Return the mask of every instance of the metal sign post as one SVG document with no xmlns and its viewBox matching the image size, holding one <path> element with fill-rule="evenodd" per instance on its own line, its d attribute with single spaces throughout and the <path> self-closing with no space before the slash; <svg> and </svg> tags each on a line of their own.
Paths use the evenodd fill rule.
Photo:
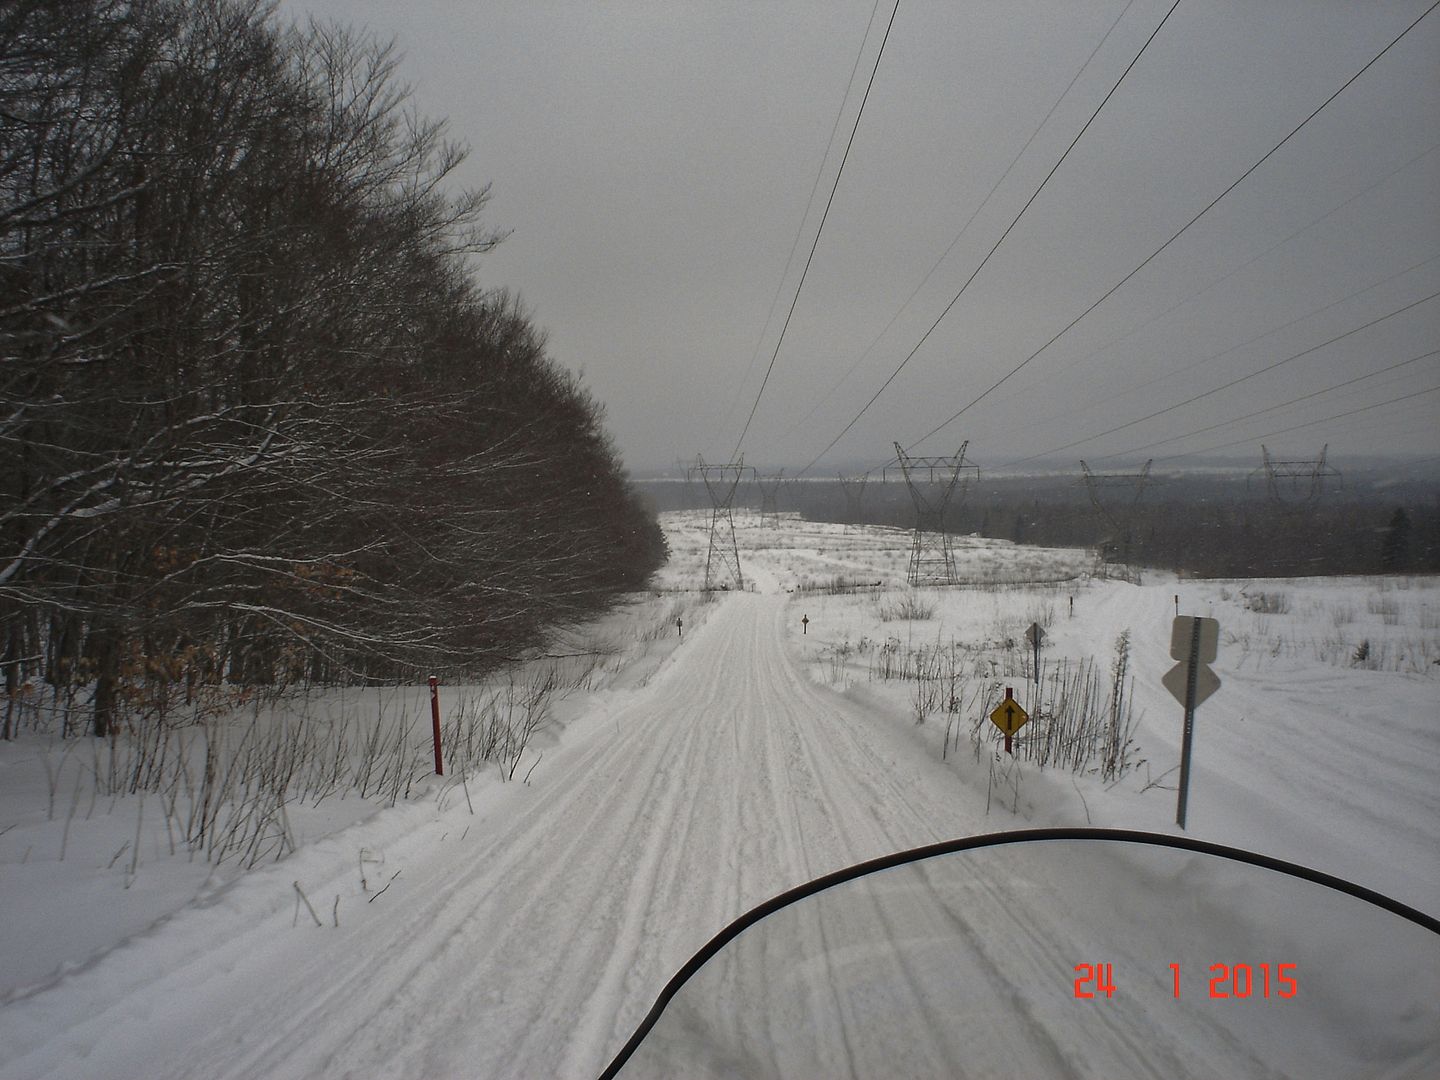
<svg viewBox="0 0 1440 1080">
<path fill-rule="evenodd" d="M 1026 633 L 1026 640 L 1032 645 L 1034 661 L 1034 679 L 1038 686 L 1041 680 L 1040 669 L 1040 650 L 1044 635 L 1044 631 L 1037 622 L 1032 622 Z"/>
<path fill-rule="evenodd" d="M 1184 707 L 1181 766 L 1177 807 L 1177 824 L 1184 830 L 1186 822 L 1195 708 L 1220 688 L 1220 678 L 1207 666 L 1217 657 L 1218 639 L 1218 623 L 1215 619 L 1183 616 L 1175 619 L 1172 625 L 1171 657 L 1179 662 L 1162 677 L 1162 683 Z"/>
</svg>

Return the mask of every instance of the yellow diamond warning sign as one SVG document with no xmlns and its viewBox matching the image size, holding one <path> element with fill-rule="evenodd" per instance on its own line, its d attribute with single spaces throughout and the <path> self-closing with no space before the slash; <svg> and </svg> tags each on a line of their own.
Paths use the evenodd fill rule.
<svg viewBox="0 0 1440 1080">
<path fill-rule="evenodd" d="M 1007 689 L 1007 697 L 990 714 L 991 721 L 1007 736 L 1013 736 L 1029 719 L 1028 714 L 1021 705 L 1010 696 Z"/>
</svg>

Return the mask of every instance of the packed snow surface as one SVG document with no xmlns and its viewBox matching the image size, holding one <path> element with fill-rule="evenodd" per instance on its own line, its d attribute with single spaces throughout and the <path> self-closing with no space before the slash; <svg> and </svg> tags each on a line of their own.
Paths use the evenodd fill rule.
<svg viewBox="0 0 1440 1080">
<path fill-rule="evenodd" d="M 739 533 L 747 587 L 698 605 L 595 687 L 573 693 L 509 781 L 494 771 L 425 782 L 392 808 L 352 798 L 329 818 L 295 807 L 299 850 L 241 874 L 169 855 L 158 813 L 135 800 L 71 796 L 58 738 L 29 737 L 0 755 L 0 1077 L 595 1077 L 625 1041 L 671 975 L 721 927 L 773 895 L 859 861 L 959 836 L 1049 825 L 1095 825 L 1174 833 L 1181 710 L 1161 686 L 1176 610 L 1221 621 L 1220 691 L 1198 711 L 1187 834 L 1309 865 L 1440 915 L 1440 583 L 1426 579 L 1234 582 L 1094 579 L 1083 556 L 970 539 L 960 545 L 960 569 L 989 587 L 907 591 L 904 533 L 741 518 Z M 1324 989 L 1316 964 L 1343 963 L 1374 987 L 1393 984 L 1427 935 L 1342 941 L 1352 925 L 1323 904 L 1184 864 L 1177 869 L 1119 855 L 1077 860 L 1072 852 L 1056 886 L 1033 884 L 1042 867 L 997 861 L 953 886 L 974 902 L 907 913 L 908 898 L 882 909 L 931 940 L 950 939 L 1005 992 L 972 1021 L 992 1026 L 1021 1011 L 1033 1022 L 1022 1054 L 1009 1062 L 975 1054 L 974 1075 L 1006 1075 L 1324 1075 L 1331 1042 L 1396 1075 L 1423 1075 L 1440 1065 L 1440 988 L 1433 971 L 1387 1016 Z M 1126 771 L 1118 778 L 1002 760 L 995 730 L 975 720 L 1000 684 L 1037 710 L 1023 635 L 1030 622 L 1046 626 L 1042 665 L 1092 661 L 1105 680 L 1125 630 L 1135 719 Z M 1266 1047 L 1267 1009 L 1290 1003 L 1256 998 L 1208 1012 L 1199 969 L 1182 1001 L 1170 995 L 1170 966 L 1187 937 L 1231 950 L 1210 962 L 1278 965 L 1304 953 L 1308 925 L 1320 937 L 1299 986 L 1328 1006 L 1313 1047 Z M 717 999 L 769 1016 L 775 1040 L 755 1060 L 784 1063 L 788 998 L 774 989 L 813 937 L 873 946 L 853 911 L 819 912 L 767 956 L 773 973 L 748 994 L 743 979 Z M 960 715 L 927 705 L 918 681 L 884 677 L 883 666 L 932 645 L 964 660 Z M 658 586 L 695 589 L 703 579 L 709 515 L 665 515 L 674 558 Z M 963 1054 L 966 1012 L 959 1004 L 930 1002 L 903 975 L 924 957 L 870 963 L 866 993 L 948 1012 Z M 1123 1008 L 1074 998 L 1075 964 L 1113 962 Z M 1137 932 L 1110 955 L 1090 927 L 1097 910 Z M 868 585 L 857 592 L 804 592 L 834 578 Z M 842 1069 L 885 1069 L 862 1052 L 837 1059 Z M 1013 915 L 1027 891 L 1044 896 L 1033 919 Z"/>
</svg>

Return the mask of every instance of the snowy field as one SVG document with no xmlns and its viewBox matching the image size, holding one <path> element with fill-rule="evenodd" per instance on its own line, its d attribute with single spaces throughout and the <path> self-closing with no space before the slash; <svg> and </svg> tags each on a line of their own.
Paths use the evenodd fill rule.
<svg viewBox="0 0 1440 1080">
<path fill-rule="evenodd" d="M 162 739 L 169 764 L 62 738 L 40 695 L 32 728 L 0 753 L 0 1077 L 596 1077 L 674 971 L 724 924 L 777 893 L 862 859 L 975 833 L 1068 824 L 1174 833 L 1182 710 L 1162 687 L 1175 611 L 1218 619 L 1220 691 L 1198 710 L 1186 834 L 1312 866 L 1440 916 L 1440 581 L 1422 578 L 1195 581 L 1146 572 L 1140 583 L 1092 577 L 1088 555 L 956 537 L 963 588 L 913 590 L 904 586 L 908 533 L 739 516 L 737 533 L 749 589 L 702 597 L 709 515 L 664 514 L 673 557 L 648 593 L 497 686 L 442 689 L 448 749 L 458 757 L 443 779 L 429 775 L 428 702 L 423 687 L 297 696 L 128 737 Z M 1356 1075 L 1440 1076 L 1440 970 L 1403 968 L 1434 941 L 1347 940 L 1343 919 L 1254 884 L 1114 857 L 1068 865 L 1066 904 L 1037 905 L 1033 922 L 1004 921 L 1027 874 L 1011 866 L 962 887 L 979 891 L 964 936 L 1047 1040 L 1004 1062 L 974 1052 L 975 1075 Z M 1282 1045 L 1266 1042 L 1279 1001 L 1240 1001 L 1222 1015 L 1168 999 L 1169 946 L 1190 934 L 1235 943 L 1226 963 L 1291 962 L 1311 925 L 1327 927 L 1299 986 L 1321 1006 Z M 1132 973 L 1129 1011 L 1081 1012 L 1072 992 L 1074 964 L 1102 960 L 1089 921 L 1099 909 L 1134 929 L 1113 962 Z M 1008 687 L 1035 717 L 1007 756 L 986 716 Z M 772 983 L 745 1005 L 777 1018 L 795 1004 Z M 1344 962 L 1363 979 L 1346 994 L 1313 967 Z M 289 754 L 280 787 L 260 761 L 259 745 Z M 140 767 L 173 770 L 146 796 L 134 779 Z M 1038 672 L 1025 635 L 1032 623 L 1044 630 Z M 840 1061 L 841 1071 L 884 1067 L 861 1052 Z M 1166 923 L 1157 910 L 1178 897 L 1186 919 Z M 524 737 L 495 743 L 496 716 Z M 821 921 L 833 936 L 852 924 L 840 912 Z"/>
</svg>

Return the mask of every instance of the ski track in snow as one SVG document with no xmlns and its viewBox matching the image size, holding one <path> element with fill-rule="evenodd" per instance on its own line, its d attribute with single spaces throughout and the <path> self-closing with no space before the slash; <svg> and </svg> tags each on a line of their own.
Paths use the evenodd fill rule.
<svg viewBox="0 0 1440 1080">
<path fill-rule="evenodd" d="M 671 975 L 723 925 L 780 892 L 856 862 L 944 839 L 1027 823 L 985 815 L 986 792 L 973 790 L 919 744 L 900 739 L 845 696 L 811 682 L 792 658 L 786 620 L 797 617 L 763 558 L 746 566 L 760 591 L 728 594 L 641 688 L 603 695 L 548 756 L 534 783 L 493 788 L 477 815 L 404 806 L 320 843 L 286 863 L 260 871 L 209 907 L 195 906 L 37 993 L 0 1009 L 0 1060 L 6 1080 L 65 1077 L 244 1080 L 286 1077 L 595 1077 L 625 1040 Z M 1121 1062 L 1152 1056 L 1162 1027 L 1183 1046 L 1188 1028 L 1230 1056 L 1206 1063 L 1232 1075 L 1268 1076 L 1267 1067 L 1202 1013 L 1149 1018 L 1097 1010 L 1061 1010 L 1018 991 L 995 1005 L 994 1023 L 1019 1013 L 1031 1020 L 1025 1064 L 1036 1075 L 1093 1075 L 1066 1032 L 1084 1022 L 1091 1046 Z M 1019 919 L 1007 880 L 975 880 L 976 920 L 916 914 L 926 933 L 957 941 L 977 971 L 1042 973 L 1068 990 L 1071 964 L 1088 958 L 1065 917 Z M 1305 748 L 1306 762 L 1347 808 L 1363 814 L 1365 779 L 1327 773 L 1324 732 Z M 319 910 L 343 895 L 341 926 L 292 925 L 296 866 Z M 368 844 L 384 847 L 386 894 L 355 893 L 355 850 Z M 908 958 L 892 962 L 892 1008 L 932 1011 Z M 820 910 L 802 928 L 822 943 L 847 931 L 847 920 Z M 1108 885 L 1077 875 L 1075 904 L 1112 905 Z M 787 1000 L 752 987 L 766 1023 L 783 1030 Z M 864 1048 L 845 1046 L 835 1076 L 875 1069 Z M 1204 761 L 1215 740 L 1196 749 L 1207 776 L 1206 799 L 1219 799 L 1221 769 Z M 1142 626 L 1135 609 L 1099 612 L 1095 625 Z M 268 888 L 268 916 L 226 921 Z M 894 927 L 907 916 L 875 901 L 870 920 Z M 1183 1074 L 1188 1064 L 1175 1058 L 1153 1066 L 1155 1076 Z M 1163 650 L 1163 633 L 1137 637 L 1137 649 Z M 976 1058 L 975 1075 L 1017 1065 Z M 1270 753 L 1260 737 L 1235 752 Z M 1435 794 L 1417 790 L 1419 805 L 1435 809 Z M 841 1015 L 858 1006 L 836 999 Z"/>
<path fill-rule="evenodd" d="M 859 708 L 805 680 L 786 656 L 783 593 L 731 594 L 647 687 L 602 720 L 589 738 L 547 767 L 514 815 L 476 823 L 471 833 L 496 829 L 476 843 L 443 845 L 406 864 L 389 893 L 366 905 L 362 921 L 315 945 L 319 930 L 302 947 L 315 953 L 298 966 L 286 942 L 288 905 L 267 922 L 192 955 L 179 968 L 130 975 L 122 991 L 108 968 L 133 959 L 121 954 L 70 981 L 98 980 L 93 998 L 54 1037 L 7 1066 L 7 1076 L 255 1078 L 293 1076 L 594 1076 L 628 1036 L 671 974 L 720 927 L 780 891 L 861 860 L 975 830 L 974 801 L 955 791 L 955 777 L 919 753 L 898 762 L 896 744 L 872 734 Z M 11 1007 L 39 1017 L 52 990 Z M 311 896 L 328 897 L 326 887 L 306 885 Z"/>
</svg>

